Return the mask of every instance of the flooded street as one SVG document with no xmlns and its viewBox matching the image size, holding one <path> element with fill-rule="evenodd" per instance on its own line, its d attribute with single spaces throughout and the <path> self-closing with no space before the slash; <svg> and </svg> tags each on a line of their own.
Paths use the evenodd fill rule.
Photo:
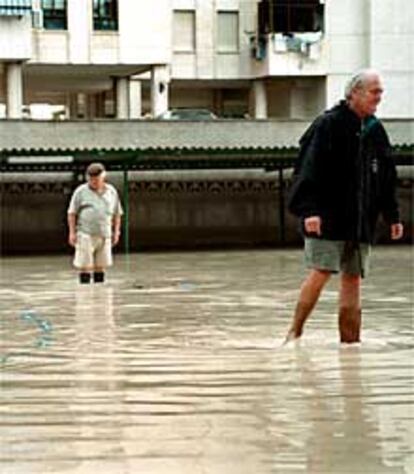
<svg viewBox="0 0 414 474">
<path fill-rule="evenodd" d="M 405 246 L 374 248 L 371 273 L 363 285 L 363 344 L 348 347 L 338 344 L 336 305 L 338 278 L 332 278 L 307 326 L 300 345 L 281 346 L 289 324 L 304 271 L 301 250 L 232 251 L 139 254 L 117 257 L 105 285 L 78 285 L 69 256 L 1 259 L 0 312 L 0 380 L 0 473 L 5 474 L 300 474 L 348 473 L 403 474 L 414 473 L 413 345 L 413 249 Z"/>
</svg>

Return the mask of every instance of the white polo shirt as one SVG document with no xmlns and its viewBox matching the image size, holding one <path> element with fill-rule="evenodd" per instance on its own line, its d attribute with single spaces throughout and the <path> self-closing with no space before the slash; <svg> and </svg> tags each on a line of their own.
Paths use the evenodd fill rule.
<svg viewBox="0 0 414 474">
<path fill-rule="evenodd" d="M 111 237 L 112 223 L 114 216 L 123 214 L 122 208 L 118 194 L 115 188 L 110 184 L 106 183 L 103 192 L 99 193 L 91 188 L 88 183 L 84 183 L 76 188 L 72 196 L 68 209 L 68 213 L 72 213 L 76 215 L 76 230 L 90 235 L 103 237 L 107 238 Z"/>
</svg>

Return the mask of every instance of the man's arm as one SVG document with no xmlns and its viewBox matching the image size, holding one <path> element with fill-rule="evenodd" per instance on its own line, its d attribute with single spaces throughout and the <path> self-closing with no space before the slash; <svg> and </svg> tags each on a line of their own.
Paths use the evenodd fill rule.
<svg viewBox="0 0 414 474">
<path fill-rule="evenodd" d="M 114 246 L 118 244 L 120 238 L 121 230 L 121 216 L 120 214 L 116 214 L 113 218 L 113 228 L 112 243 Z"/>
<path fill-rule="evenodd" d="M 69 230 L 69 234 L 68 239 L 69 245 L 74 246 L 75 246 L 76 242 L 76 214 L 71 212 L 67 214 L 67 219 Z"/>
<path fill-rule="evenodd" d="M 391 145 L 385 130 L 381 125 L 382 131 L 382 139 L 384 142 L 384 146 L 381 176 L 382 195 L 381 204 L 381 211 L 385 221 L 390 225 L 390 235 L 392 240 L 402 239 L 404 230 L 400 218 L 399 208 L 396 195 L 397 187 L 397 172 L 395 164 L 393 160 Z"/>
<path fill-rule="evenodd" d="M 288 207 L 291 213 L 303 219 L 304 231 L 308 234 L 315 234 L 319 236 L 322 234 L 322 220 L 320 214 L 318 200 L 318 175 L 317 168 L 321 166 L 319 162 L 325 158 L 328 154 L 329 143 L 328 122 L 325 117 L 318 117 L 300 140 L 300 151 L 294 174 L 294 182 L 290 192 L 288 200 Z"/>
</svg>

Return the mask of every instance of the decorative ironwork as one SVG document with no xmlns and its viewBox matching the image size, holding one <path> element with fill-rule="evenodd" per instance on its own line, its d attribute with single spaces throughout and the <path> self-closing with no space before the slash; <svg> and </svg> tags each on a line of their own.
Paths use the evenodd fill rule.
<svg viewBox="0 0 414 474">
<path fill-rule="evenodd" d="M 182 181 L 137 181 L 129 182 L 128 188 L 130 193 L 149 194 L 247 194 L 274 193 L 279 189 L 278 180 L 251 180 L 227 179 L 229 180 L 200 181 L 202 180 Z M 60 182 L 61 183 L 45 182 L 2 182 L 0 185 L 0 193 L 9 194 L 70 194 L 78 183 Z"/>
<path fill-rule="evenodd" d="M 275 193 L 279 188 L 277 180 L 243 180 L 236 179 L 232 180 L 223 180 L 203 181 L 199 180 L 185 181 L 138 181 L 129 183 L 129 192 L 141 194 L 248 194 Z"/>
<path fill-rule="evenodd" d="M 72 190 L 73 186 L 69 183 L 61 182 L 57 183 L 49 182 L 0 182 L 0 193 L 4 195 L 9 194 L 70 194 Z"/>
</svg>

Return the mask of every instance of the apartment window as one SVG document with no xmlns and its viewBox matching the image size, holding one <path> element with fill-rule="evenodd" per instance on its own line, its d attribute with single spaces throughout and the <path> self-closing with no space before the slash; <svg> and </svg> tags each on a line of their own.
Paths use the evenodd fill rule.
<svg viewBox="0 0 414 474">
<path fill-rule="evenodd" d="M 93 18 L 94 30 L 101 30 L 118 31 L 118 0 L 93 0 Z"/>
<path fill-rule="evenodd" d="M 239 14 L 235 11 L 219 11 L 217 14 L 217 51 L 221 53 L 237 53 L 239 50 Z"/>
<path fill-rule="evenodd" d="M 30 14 L 32 9 L 31 0 L 0 0 L 0 16 L 21 16 L 26 14 Z"/>
<path fill-rule="evenodd" d="M 259 4 L 258 16 L 259 18 L 259 33 L 264 34 L 272 32 L 288 33 L 305 32 L 314 32 L 323 30 L 323 8 L 324 6 L 320 0 L 262 0 Z"/>
<path fill-rule="evenodd" d="M 67 29 L 67 4 L 66 0 L 42 0 L 43 20 L 43 27 L 46 29 L 59 30 L 63 30 Z"/>
<path fill-rule="evenodd" d="M 195 11 L 191 10 L 175 10 L 173 18 L 173 44 L 174 52 L 194 52 L 195 48 Z"/>
</svg>

